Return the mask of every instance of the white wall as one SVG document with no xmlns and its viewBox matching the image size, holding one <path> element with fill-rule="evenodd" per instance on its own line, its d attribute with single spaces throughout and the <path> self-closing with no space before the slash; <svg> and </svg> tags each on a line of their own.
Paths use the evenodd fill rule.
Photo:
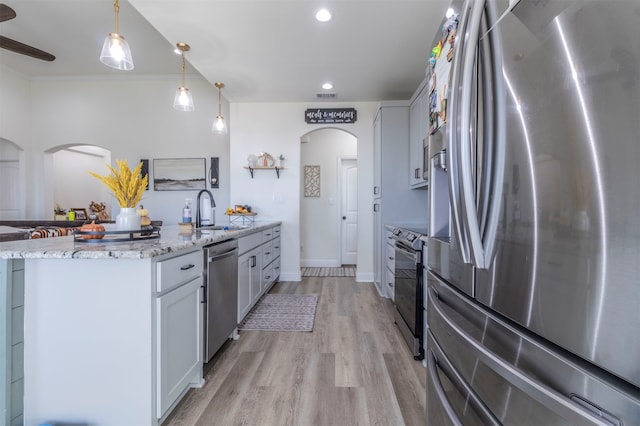
<svg viewBox="0 0 640 426">
<path fill-rule="evenodd" d="M 357 103 L 308 104 L 304 103 L 241 103 L 231 104 L 231 114 L 233 121 L 230 136 L 230 156 L 231 202 L 235 204 L 249 204 L 254 207 L 259 219 L 283 220 L 282 233 L 281 280 L 300 280 L 300 187 L 302 182 L 300 138 L 311 131 L 325 127 L 339 128 L 348 131 L 357 138 L 358 174 L 358 193 L 359 225 L 357 276 L 357 281 L 373 281 L 373 238 L 369 231 L 373 229 L 372 203 L 373 169 L 373 119 L 380 104 L 375 102 Z M 341 107 L 355 107 L 358 114 L 358 121 L 353 124 L 327 125 L 309 125 L 304 122 L 304 111 L 308 108 L 326 108 Z M 265 151 L 275 156 L 281 153 L 287 158 L 285 168 L 278 180 L 273 170 L 257 170 L 253 180 L 245 168 L 248 154 L 258 154 Z"/>
<path fill-rule="evenodd" d="M 211 131 L 212 122 L 218 111 L 217 90 L 205 80 L 193 77 L 187 80 L 194 97 L 195 111 L 188 113 L 177 111 L 172 108 L 174 93 L 180 82 L 180 76 L 99 79 L 95 78 L 75 79 L 66 78 L 48 79 L 28 79 L 5 68 L 0 76 L 0 136 L 15 143 L 25 150 L 27 192 L 26 219 L 50 219 L 55 202 L 53 182 L 50 178 L 53 172 L 53 153 L 59 146 L 78 145 L 94 145 L 110 150 L 113 165 L 117 159 L 126 159 L 132 168 L 143 158 L 150 159 L 150 169 L 154 158 L 206 158 L 208 168 L 210 157 L 220 157 L 220 188 L 211 190 L 218 205 L 227 205 L 229 201 L 229 151 L 228 136 L 215 135 Z M 154 191 L 152 186 L 142 199 L 153 220 L 163 220 L 166 224 L 179 222 L 184 199 L 196 197 L 197 191 Z M 228 104 L 223 98 L 223 115 L 229 119 Z M 224 221 L 223 210 L 216 209 L 217 222 Z M 112 218 L 117 214 L 117 203 L 113 199 Z M 104 167 L 94 172 L 107 174 L 108 170 Z M 96 180 L 86 173 L 86 182 Z"/>
<path fill-rule="evenodd" d="M 340 228 L 341 222 L 340 201 L 341 193 L 338 185 L 339 169 L 338 156 L 357 156 L 357 139 L 352 135 L 342 130 L 334 129 L 319 129 L 311 132 L 303 137 L 301 149 L 301 162 L 302 172 L 300 213 L 301 217 L 301 266 L 313 266 L 317 267 L 340 266 Z M 304 197 L 304 169 L 306 165 L 320 165 L 320 197 Z"/>
<path fill-rule="evenodd" d="M 73 208 L 83 208 L 87 210 L 87 214 L 91 214 L 89 206 L 91 201 L 101 202 L 111 199 L 109 189 L 97 179 L 86 179 L 87 171 L 104 170 L 106 164 L 111 164 L 111 153 L 105 149 L 89 146 L 80 146 L 62 150 L 53 154 L 54 202 L 66 210 Z"/>
</svg>

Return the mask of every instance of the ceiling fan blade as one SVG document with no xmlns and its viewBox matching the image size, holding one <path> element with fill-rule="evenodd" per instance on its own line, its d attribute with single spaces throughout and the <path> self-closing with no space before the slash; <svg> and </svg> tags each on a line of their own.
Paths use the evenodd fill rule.
<svg viewBox="0 0 640 426">
<path fill-rule="evenodd" d="M 16 14 L 14 10 L 10 7 L 4 4 L 0 4 L 0 22 L 3 22 L 12 19 L 16 17 Z"/>
<path fill-rule="evenodd" d="M 55 56 L 49 53 L 36 48 L 11 39 L 0 35 L 0 47 L 14 52 L 20 54 L 26 55 L 41 60 L 50 62 L 55 60 Z"/>
</svg>

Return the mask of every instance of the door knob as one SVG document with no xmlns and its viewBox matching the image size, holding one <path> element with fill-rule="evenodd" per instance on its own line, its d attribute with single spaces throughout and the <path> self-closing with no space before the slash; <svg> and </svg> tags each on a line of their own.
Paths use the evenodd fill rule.
<svg viewBox="0 0 640 426">
<path fill-rule="evenodd" d="M 345 220 L 346 220 L 346 216 L 342 216 L 342 219 Z"/>
</svg>

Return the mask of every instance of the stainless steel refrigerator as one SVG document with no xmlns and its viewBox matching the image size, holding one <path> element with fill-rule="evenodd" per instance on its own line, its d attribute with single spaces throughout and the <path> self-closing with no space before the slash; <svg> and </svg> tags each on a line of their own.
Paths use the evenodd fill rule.
<svg viewBox="0 0 640 426">
<path fill-rule="evenodd" d="M 432 47 L 429 154 L 431 158 L 430 231 L 428 263 L 427 424 L 640 425 L 640 3 L 636 0 L 470 0 L 453 2 Z"/>
</svg>

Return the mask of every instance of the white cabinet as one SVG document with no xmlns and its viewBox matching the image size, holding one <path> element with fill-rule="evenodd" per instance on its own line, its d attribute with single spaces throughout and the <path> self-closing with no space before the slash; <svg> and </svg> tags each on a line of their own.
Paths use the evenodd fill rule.
<svg viewBox="0 0 640 426">
<path fill-rule="evenodd" d="M 385 231 L 385 242 L 384 246 L 385 250 L 385 279 L 384 283 L 388 297 L 395 301 L 395 246 L 394 241 L 391 236 L 392 232 L 388 227 Z"/>
<path fill-rule="evenodd" d="M 161 418 L 192 382 L 194 378 L 202 374 L 203 353 L 202 340 L 203 334 L 201 292 L 202 278 L 198 277 L 164 295 L 157 298 L 157 322 L 158 326 L 157 355 L 158 366 L 157 373 L 157 417 Z"/>
<path fill-rule="evenodd" d="M 385 262 L 386 252 L 384 240 L 384 224 L 410 223 L 422 226 L 427 223 L 427 206 L 428 196 L 427 191 L 411 189 L 408 183 L 406 172 L 409 168 L 409 102 L 383 102 L 374 121 L 374 192 L 373 196 L 374 226 L 373 234 L 374 242 L 374 282 L 380 294 L 386 297 L 391 297 L 384 284 L 387 278 Z"/>
<path fill-rule="evenodd" d="M 258 301 L 280 277 L 281 226 L 278 225 L 240 238 L 238 242 L 239 247 L 238 268 L 238 323 L 240 323 Z"/>
<path fill-rule="evenodd" d="M 259 247 L 256 247 L 238 257 L 238 324 L 243 319 L 253 306 L 260 291 L 260 268 L 258 263 L 261 256 L 261 251 Z"/>
<path fill-rule="evenodd" d="M 192 383 L 199 381 L 202 376 L 203 354 L 203 306 L 202 302 L 203 270 L 203 256 L 200 250 L 179 256 L 156 263 L 156 287 L 160 294 L 156 299 L 156 316 L 157 338 L 156 343 L 157 365 L 156 375 L 157 379 L 157 417 L 161 419 L 172 405 Z"/>
<path fill-rule="evenodd" d="M 428 104 L 429 100 L 426 79 L 418 88 L 411 104 L 409 116 L 409 144 L 410 142 L 409 155 L 410 166 L 409 169 L 409 184 L 411 188 L 417 188 L 426 187 L 428 182 L 423 176 L 423 147 L 428 135 Z"/>
</svg>

